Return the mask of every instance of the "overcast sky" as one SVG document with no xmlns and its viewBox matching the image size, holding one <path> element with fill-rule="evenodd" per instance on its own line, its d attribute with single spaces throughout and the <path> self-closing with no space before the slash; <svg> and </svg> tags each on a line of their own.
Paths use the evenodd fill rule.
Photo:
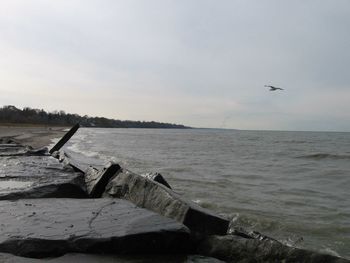
<svg viewBox="0 0 350 263">
<path fill-rule="evenodd" d="M 151 120 L 176 123 L 199 127 L 288 130 L 323 130 L 350 131 L 350 1 L 346 0 L 195 0 L 53 0 L 1 0 L 0 7 L 0 105 L 14 105 L 21 108 L 27 106 L 51 111 L 58 110 L 85 115 L 134 120 Z M 265 84 L 283 87 L 283 91 L 269 92 Z"/>
</svg>

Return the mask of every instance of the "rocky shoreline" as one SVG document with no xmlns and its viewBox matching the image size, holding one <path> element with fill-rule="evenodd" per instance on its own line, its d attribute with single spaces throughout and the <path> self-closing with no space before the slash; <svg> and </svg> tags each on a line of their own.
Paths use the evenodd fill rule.
<svg viewBox="0 0 350 263">
<path fill-rule="evenodd" d="M 63 262 L 75 261 L 88 262 L 93 259 L 99 262 L 266 262 L 350 262 L 345 259 L 287 246 L 273 239 L 256 232 L 249 233 L 241 229 L 230 229 L 230 221 L 178 195 L 160 174 L 138 175 L 114 163 L 109 163 L 104 166 L 79 162 L 79 158 L 60 149 L 73 134 L 74 130 L 65 137 L 54 150 L 49 152 L 47 148 L 41 149 L 34 149 L 8 137 L 0 139 L 0 165 L 2 169 L 0 173 L 0 262 L 38 262 L 42 261 Z"/>
</svg>

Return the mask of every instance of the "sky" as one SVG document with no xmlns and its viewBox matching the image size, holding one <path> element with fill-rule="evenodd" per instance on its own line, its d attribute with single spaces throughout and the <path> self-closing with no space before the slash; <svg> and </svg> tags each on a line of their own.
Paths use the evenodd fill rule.
<svg viewBox="0 0 350 263">
<path fill-rule="evenodd" d="M 61 110 L 82 115 L 99 116 L 124 120 L 139 120 L 177 123 L 194 127 L 274 130 L 350 131 L 350 1 L 346 0 L 122 0 L 1 0 L 0 8 L 0 106 L 11 105 L 44 109 L 48 111 Z M 271 92 L 263 85 L 275 85 L 285 90 Z"/>
</svg>

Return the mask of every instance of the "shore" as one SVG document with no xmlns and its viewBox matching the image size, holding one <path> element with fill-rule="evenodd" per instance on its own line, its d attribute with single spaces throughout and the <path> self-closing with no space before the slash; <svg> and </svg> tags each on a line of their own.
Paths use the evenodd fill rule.
<svg viewBox="0 0 350 263">
<path fill-rule="evenodd" d="M 0 124 L 0 138 L 11 138 L 15 140 L 24 145 L 29 145 L 35 148 L 39 148 L 50 145 L 52 143 L 52 139 L 57 138 L 61 138 L 65 134 L 65 130 L 70 127 L 43 126 L 13 125 L 8 125 Z"/>
</svg>

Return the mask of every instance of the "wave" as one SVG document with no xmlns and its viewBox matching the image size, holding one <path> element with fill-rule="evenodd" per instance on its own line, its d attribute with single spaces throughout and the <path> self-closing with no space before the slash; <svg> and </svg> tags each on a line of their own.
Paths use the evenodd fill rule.
<svg viewBox="0 0 350 263">
<path fill-rule="evenodd" d="M 335 154 L 323 153 L 314 153 L 316 154 L 312 154 L 304 155 L 296 157 L 297 158 L 310 159 L 318 160 L 325 159 L 342 160 L 346 160 L 350 159 L 350 155 Z"/>
<path fill-rule="evenodd" d="M 104 157 L 101 153 L 93 151 L 88 150 L 84 150 L 81 148 L 79 143 L 75 143 L 71 145 L 66 148 L 76 153 L 78 153 L 91 158 L 104 159 Z"/>
</svg>

